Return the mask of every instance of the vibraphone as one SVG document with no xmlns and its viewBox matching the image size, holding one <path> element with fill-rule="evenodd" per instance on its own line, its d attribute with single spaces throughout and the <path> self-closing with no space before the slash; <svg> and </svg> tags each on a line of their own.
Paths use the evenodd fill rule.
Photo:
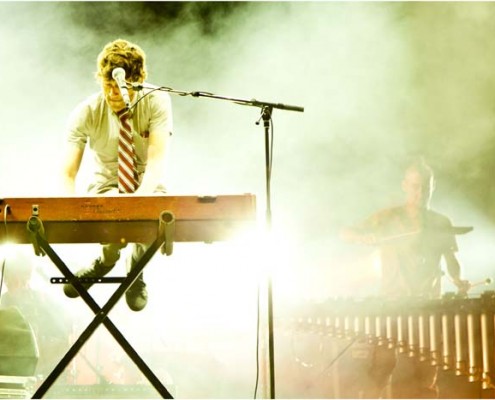
<svg viewBox="0 0 495 400">
<path fill-rule="evenodd" d="M 411 298 L 391 301 L 379 298 L 355 299 L 331 299 L 324 302 L 300 308 L 292 320 L 292 328 L 299 332 L 309 332 L 314 334 L 353 339 L 361 338 L 372 344 L 394 348 L 399 352 L 447 370 L 454 370 L 456 375 L 467 376 L 469 382 L 481 382 L 482 389 L 494 389 L 495 359 L 495 291 L 486 291 L 478 297 L 472 298 L 449 293 L 436 300 Z"/>
</svg>

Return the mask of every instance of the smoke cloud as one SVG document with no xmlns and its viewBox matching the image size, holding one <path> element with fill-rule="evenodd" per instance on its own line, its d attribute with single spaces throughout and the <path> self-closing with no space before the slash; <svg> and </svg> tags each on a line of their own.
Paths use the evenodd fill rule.
<svg viewBox="0 0 495 400">
<path fill-rule="evenodd" d="M 54 193 L 66 118 L 77 103 L 99 88 L 94 78 L 97 54 L 105 43 L 120 37 L 139 43 L 148 55 L 149 82 L 179 90 L 209 92 L 219 96 L 304 106 L 304 114 L 276 109 L 273 113 L 274 144 L 272 190 L 273 233 L 283 238 L 281 246 L 268 249 L 274 253 L 277 305 L 283 307 L 284 301 L 340 295 L 363 296 L 374 292 L 376 278 L 371 250 L 343 245 L 335 235 L 341 227 L 362 219 L 375 210 L 401 202 L 401 173 L 409 158 L 421 153 L 433 167 L 439 180 L 432 207 L 449 215 L 456 225 L 475 226 L 473 233 L 458 238 L 465 278 L 477 281 L 493 273 L 490 254 L 495 214 L 493 182 L 494 121 L 493 112 L 495 48 L 494 32 L 495 3 L 327 2 L 1 2 L 0 71 L 4 100 L 0 109 L 0 168 L 1 196 L 48 196 Z M 167 164 L 170 194 L 207 194 L 256 193 L 261 221 L 266 207 L 264 129 L 256 123 L 260 117 L 260 109 L 215 99 L 173 96 L 175 128 Z M 200 263 L 195 244 L 185 244 L 165 263 L 155 258 L 148 274 L 161 284 L 150 284 L 151 303 L 169 283 L 181 288 L 185 277 L 210 267 L 211 273 L 204 276 L 225 301 L 238 306 L 236 311 L 253 317 L 255 282 L 242 292 L 252 302 L 245 302 L 226 288 L 244 283 L 215 266 L 209 249 Z M 194 286 L 196 293 L 169 290 L 184 308 L 167 310 L 178 325 L 164 340 L 174 342 L 187 326 L 179 315 L 196 315 L 198 303 L 184 301 L 189 295 L 209 296 L 200 285 Z M 213 397 L 249 397 L 252 383 L 249 378 L 220 392 L 204 385 Z M 237 264 L 236 273 L 241 277 L 250 266 L 240 262 L 236 254 L 222 255 L 223 247 L 214 245 L 215 256 L 227 264 Z M 82 194 L 90 178 L 91 161 L 85 157 L 78 187 Z M 198 320 L 193 329 L 204 329 L 211 334 L 220 332 L 221 321 L 216 326 Z M 250 374 L 254 361 L 251 348 L 240 356 Z M 222 317 L 232 314 L 217 297 L 214 303 Z M 92 261 L 87 253 L 76 262 L 82 266 Z M 184 391 L 181 397 L 210 395 Z M 175 371 L 182 380 L 187 372 Z M 218 352 L 218 343 L 208 342 Z M 77 251 L 67 250 L 68 258 Z"/>
</svg>

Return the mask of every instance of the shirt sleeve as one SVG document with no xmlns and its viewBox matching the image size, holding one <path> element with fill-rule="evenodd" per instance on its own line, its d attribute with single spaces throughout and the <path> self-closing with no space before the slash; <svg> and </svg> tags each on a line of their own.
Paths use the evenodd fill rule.
<svg viewBox="0 0 495 400">
<path fill-rule="evenodd" d="M 89 128 L 91 121 L 91 114 L 89 111 L 89 107 L 84 103 L 76 107 L 70 114 L 68 118 L 67 125 L 67 141 L 75 145 L 80 148 L 84 148 L 88 140 L 89 132 Z"/>
<path fill-rule="evenodd" d="M 150 127 L 149 125 L 150 132 L 153 132 L 162 134 L 171 135 L 173 128 L 173 119 L 171 99 L 169 94 L 165 92 L 155 91 L 153 95 L 151 103 L 151 112 Z"/>
</svg>

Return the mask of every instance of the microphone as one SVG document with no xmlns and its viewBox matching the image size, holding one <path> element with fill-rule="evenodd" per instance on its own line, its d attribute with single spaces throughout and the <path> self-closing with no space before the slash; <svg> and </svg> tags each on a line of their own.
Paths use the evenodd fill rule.
<svg viewBox="0 0 495 400">
<path fill-rule="evenodd" d="M 125 71 L 122 67 L 118 67 L 113 69 L 112 73 L 112 77 L 116 82 L 119 88 L 121 95 L 126 106 L 128 109 L 130 106 L 130 98 L 127 86 L 125 79 Z"/>
</svg>

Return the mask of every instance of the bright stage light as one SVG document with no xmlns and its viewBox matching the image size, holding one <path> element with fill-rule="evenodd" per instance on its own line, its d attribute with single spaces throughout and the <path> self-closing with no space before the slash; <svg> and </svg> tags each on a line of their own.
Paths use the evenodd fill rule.
<svg viewBox="0 0 495 400">
<path fill-rule="evenodd" d="M 9 242 L 5 242 L 1 244 L 0 245 L 0 260 L 8 259 L 8 258 L 12 257 L 15 253 L 15 246 L 13 243 Z"/>
</svg>

